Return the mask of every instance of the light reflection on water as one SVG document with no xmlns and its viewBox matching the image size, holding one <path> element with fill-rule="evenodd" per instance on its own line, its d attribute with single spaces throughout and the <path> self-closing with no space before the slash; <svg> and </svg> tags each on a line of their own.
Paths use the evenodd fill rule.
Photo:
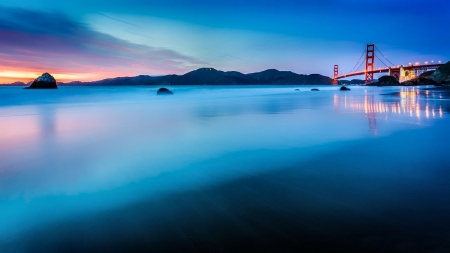
<svg viewBox="0 0 450 253">
<path fill-rule="evenodd" d="M 309 92 L 311 87 L 307 86 L 295 93 L 294 87 L 216 87 L 212 88 L 174 87 L 175 95 L 170 97 L 155 96 L 156 88 L 93 88 L 63 87 L 57 91 L 26 91 L 10 88 L 0 89 L 0 94 L 7 98 L 0 103 L 0 225 L 0 250 L 4 244 L 8 248 L 40 246 L 49 249 L 53 237 L 39 239 L 20 246 L 14 242 L 37 238 L 35 233 L 47 233 L 46 227 L 62 228 L 66 222 L 84 217 L 100 231 L 104 224 L 89 220 L 92 215 L 117 215 L 115 210 L 139 203 L 150 202 L 157 205 L 177 194 L 188 199 L 187 192 L 215 189 L 228 184 L 236 184 L 234 199 L 251 203 L 261 210 L 273 210 L 269 202 L 287 198 L 285 206 L 279 202 L 274 215 L 282 213 L 290 208 L 299 213 L 319 213 L 336 208 L 341 212 L 353 213 L 357 217 L 379 216 L 393 196 L 402 197 L 399 193 L 408 188 L 393 189 L 391 184 L 422 185 L 431 197 L 436 193 L 430 189 L 438 184 L 441 192 L 449 192 L 449 187 L 431 182 L 436 173 L 444 173 L 440 178 L 448 178 L 447 174 L 439 169 L 449 164 L 445 156 L 437 157 L 427 149 L 439 149 L 442 145 L 432 140 L 438 139 L 444 143 L 450 140 L 448 135 L 435 136 L 447 123 L 445 102 L 440 93 L 416 88 L 399 88 L 353 87 L 351 92 L 338 92 L 336 87 L 323 86 L 320 92 Z M 225 201 L 226 188 L 215 193 L 195 195 L 193 202 L 187 206 L 171 203 L 160 208 L 203 209 L 195 200 L 205 198 L 213 202 Z M 421 132 L 413 137 L 421 149 L 414 160 L 410 156 L 414 143 L 405 144 L 403 134 L 409 131 Z M 273 189 L 269 195 L 256 192 L 259 178 L 268 178 L 263 186 Z M 157 210 L 136 214 L 133 210 L 134 219 L 157 215 Z M 235 206 L 223 207 L 219 209 L 238 216 Z M 351 202 L 359 197 L 357 192 L 367 192 L 363 200 Z M 175 219 L 176 214 L 162 215 L 162 219 Z M 411 203 L 403 198 L 399 210 Z M 283 231 L 274 221 L 269 227 Z M 301 184 L 293 184 L 288 178 L 297 178 Z M 280 176 L 281 184 L 268 179 Z M 351 152 L 350 159 L 344 159 L 346 150 Z M 384 156 L 380 159 L 376 156 L 382 148 Z M 241 220 L 237 227 L 250 225 Z M 443 203 L 439 210 L 448 208 L 448 203 Z M 210 241 L 222 241 L 213 235 Z M 301 205 L 307 199 L 310 204 L 306 207 Z M 325 216 L 318 216 L 316 220 L 326 220 Z M 125 230 L 130 229 L 131 224 L 125 223 Z M 116 224 L 111 220 L 105 219 L 107 224 Z M 127 218 L 133 211 L 124 211 Z M 62 229 L 69 234 L 75 231 Z M 308 178 L 316 182 L 310 185 Z M 367 183 L 359 186 L 358 181 Z"/>
<path fill-rule="evenodd" d="M 397 118 L 408 117 L 412 119 L 411 123 L 417 124 L 421 124 L 421 117 L 425 117 L 426 119 L 439 117 L 440 119 L 444 117 L 442 106 L 437 100 L 429 100 L 435 97 L 435 93 L 428 90 L 422 91 L 415 87 L 401 87 L 399 92 L 395 95 L 400 98 L 394 100 L 389 96 L 387 100 L 385 96 L 374 95 L 371 90 L 366 90 L 364 96 L 361 96 L 334 94 L 334 103 L 335 111 L 338 112 L 342 109 L 351 110 L 352 113 L 363 113 L 365 114 L 369 124 L 369 130 L 372 134 L 377 135 L 378 129 L 377 124 L 377 120 L 387 120 L 391 117 Z M 421 98 L 422 94 L 426 99 Z M 442 97 L 441 93 L 438 97 Z"/>
</svg>

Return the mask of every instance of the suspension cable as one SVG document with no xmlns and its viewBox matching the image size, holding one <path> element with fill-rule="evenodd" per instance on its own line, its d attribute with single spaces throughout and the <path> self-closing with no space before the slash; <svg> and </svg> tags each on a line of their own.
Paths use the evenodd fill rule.
<svg viewBox="0 0 450 253">
<path fill-rule="evenodd" d="M 357 69 L 355 69 L 355 71 L 359 70 L 363 64 L 364 62 L 363 60 L 360 65 L 359 65 Z"/>
<path fill-rule="evenodd" d="M 366 52 L 366 48 L 365 48 L 358 61 L 349 73 L 353 72 L 358 64 L 359 64 L 360 61 Z"/>
<path fill-rule="evenodd" d="M 376 50 L 382 55 L 380 56 L 382 56 L 392 65 L 390 66 L 395 66 L 395 64 L 394 64 L 385 56 L 383 54 L 375 45 Z"/>
<path fill-rule="evenodd" d="M 377 54 L 374 55 L 378 58 L 376 59 L 380 59 L 378 60 L 387 67 L 389 68 L 389 66 L 382 61 L 378 56 Z"/>
</svg>

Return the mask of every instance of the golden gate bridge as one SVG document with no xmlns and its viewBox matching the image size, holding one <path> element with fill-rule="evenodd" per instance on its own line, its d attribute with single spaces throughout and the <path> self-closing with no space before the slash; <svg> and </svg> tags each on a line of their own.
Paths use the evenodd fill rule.
<svg viewBox="0 0 450 253">
<path fill-rule="evenodd" d="M 337 85 L 339 79 L 350 77 L 352 76 L 365 75 L 365 84 L 369 84 L 374 82 L 374 74 L 379 73 L 388 73 L 389 76 L 394 76 L 397 80 L 401 82 L 412 79 L 419 75 L 419 74 L 429 70 L 435 69 L 443 65 L 441 61 L 433 62 L 435 61 L 420 63 L 421 62 L 410 63 L 406 65 L 395 65 L 385 56 L 381 52 L 374 44 L 367 44 L 367 45 L 359 60 L 350 72 L 344 74 L 340 74 L 338 64 L 334 65 L 333 84 Z M 375 57 L 385 66 L 379 68 L 375 68 Z M 365 63 L 365 70 L 360 70 L 364 63 Z M 363 61 L 364 54 L 365 56 Z"/>
</svg>

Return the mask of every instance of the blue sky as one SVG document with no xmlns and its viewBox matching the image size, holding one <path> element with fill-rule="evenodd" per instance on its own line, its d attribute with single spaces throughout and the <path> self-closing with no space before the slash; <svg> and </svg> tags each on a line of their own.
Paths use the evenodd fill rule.
<svg viewBox="0 0 450 253">
<path fill-rule="evenodd" d="M 445 27 L 450 16 L 450 2 L 443 0 L 417 1 L 388 1 L 324 0 L 310 1 L 262 0 L 258 1 L 152 0 L 148 1 L 136 0 L 59 1 L 53 0 L 3 0 L 0 6 L 0 57 L 0 80 L 24 80 L 40 72 L 47 71 L 55 73 L 59 79 L 72 80 L 92 80 L 117 76 L 130 76 L 142 74 L 182 74 L 200 67 L 211 67 L 223 70 L 235 70 L 247 73 L 273 68 L 307 74 L 316 73 L 331 76 L 334 64 L 339 64 L 342 72 L 348 72 L 354 67 L 367 43 L 374 43 L 395 65 L 436 60 L 450 61 L 450 35 Z M 376 61 L 376 67 L 385 66 Z"/>
</svg>

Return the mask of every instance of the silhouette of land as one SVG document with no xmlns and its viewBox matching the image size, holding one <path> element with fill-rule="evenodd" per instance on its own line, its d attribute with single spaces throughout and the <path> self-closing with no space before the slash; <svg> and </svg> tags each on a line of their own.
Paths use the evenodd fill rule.
<svg viewBox="0 0 450 253">
<path fill-rule="evenodd" d="M 90 82 L 78 82 L 60 83 L 60 85 L 102 86 L 147 85 L 254 85 L 259 84 L 266 85 L 281 85 L 292 84 L 299 85 L 306 84 L 313 85 L 317 84 L 323 85 L 332 84 L 332 78 L 318 74 L 313 74 L 309 75 L 299 74 L 289 71 L 280 71 L 275 69 L 271 69 L 260 72 L 245 74 L 235 71 L 222 71 L 211 68 L 201 68 L 182 75 L 174 75 L 154 76 L 142 75 L 134 77 L 121 77 L 113 78 Z"/>
<path fill-rule="evenodd" d="M 116 86 L 139 85 L 254 85 L 258 84 L 263 85 L 285 85 L 289 84 L 300 85 L 306 84 L 311 85 L 325 85 L 332 84 L 332 78 L 318 74 L 312 74 L 308 75 L 295 73 L 290 71 L 280 71 L 275 69 L 271 69 L 260 72 L 245 74 L 235 71 L 222 71 L 211 68 L 201 68 L 182 75 L 173 75 L 155 76 L 141 75 L 134 77 L 123 77 L 111 78 L 97 81 L 87 82 L 80 82 L 78 81 L 66 83 L 60 83 L 60 85 L 85 86 Z"/>
</svg>

